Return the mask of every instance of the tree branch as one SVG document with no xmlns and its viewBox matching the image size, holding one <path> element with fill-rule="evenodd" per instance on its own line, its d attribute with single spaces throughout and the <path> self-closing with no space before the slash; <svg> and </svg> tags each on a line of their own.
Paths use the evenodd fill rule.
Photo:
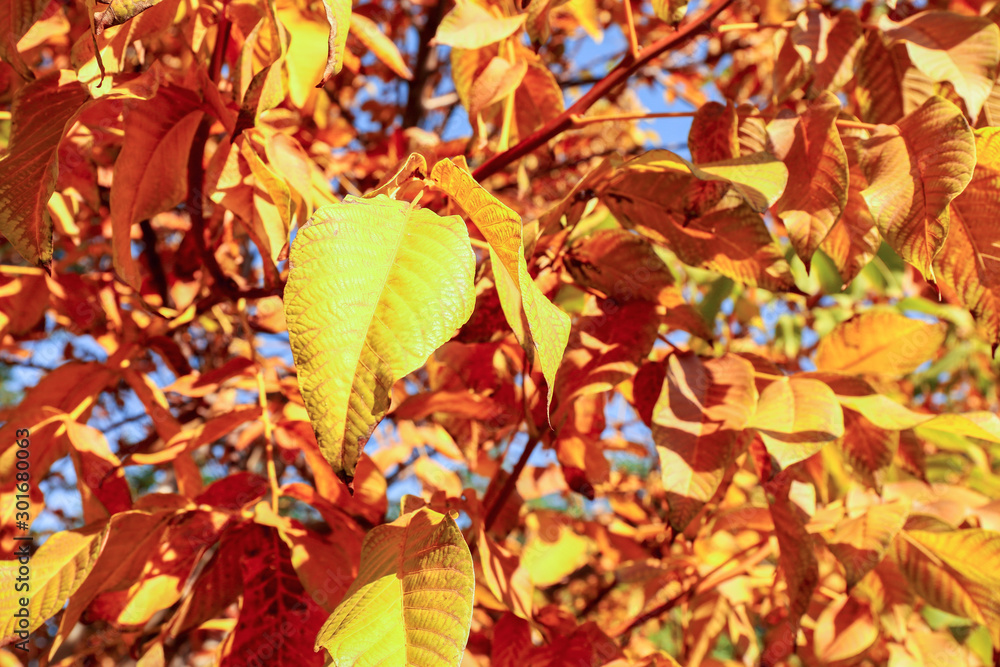
<svg viewBox="0 0 1000 667">
<path fill-rule="evenodd" d="M 409 85 L 406 108 L 404 112 L 402 125 L 404 129 L 418 125 L 424 112 L 423 103 L 423 95 L 430 67 L 429 66 L 434 47 L 431 44 L 444 14 L 445 0 L 437 0 L 428 13 L 427 18 L 419 33 L 419 45 L 414 69 L 413 78 Z"/>
<path fill-rule="evenodd" d="M 573 127 L 572 117 L 582 115 L 597 101 L 606 95 L 651 61 L 666 51 L 678 48 L 700 34 L 707 31 L 712 20 L 731 4 L 734 0 L 716 0 L 696 18 L 679 29 L 644 48 L 634 60 L 628 55 L 606 76 L 596 84 L 572 106 L 511 148 L 492 157 L 473 171 L 473 176 L 480 181 L 494 174 L 518 159 L 532 152 L 559 134 Z"/>
<path fill-rule="evenodd" d="M 517 480 L 526 465 L 531 454 L 540 440 L 537 436 L 531 438 L 527 443 L 511 474 L 509 475 L 486 514 L 484 521 L 484 530 L 487 531 L 492 527 L 499 515 L 507 500 L 515 488 Z"/>
</svg>

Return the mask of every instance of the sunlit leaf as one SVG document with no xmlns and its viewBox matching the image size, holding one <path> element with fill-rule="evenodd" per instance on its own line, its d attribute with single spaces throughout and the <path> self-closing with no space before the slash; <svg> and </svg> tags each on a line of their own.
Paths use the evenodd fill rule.
<svg viewBox="0 0 1000 667">
<path fill-rule="evenodd" d="M 901 257 L 914 265 L 929 279 L 934 279 L 932 263 L 944 243 L 949 227 L 948 205 L 970 182 L 975 164 L 975 138 L 960 110 L 942 98 L 932 97 L 918 109 L 892 126 L 880 128 L 859 146 L 861 165 L 869 184 L 862 194 L 882 235 Z"/>
<path fill-rule="evenodd" d="M 11 138 L 6 154 L 0 157 L 0 231 L 24 259 L 33 264 L 48 266 L 52 256 L 52 223 L 46 205 L 55 187 L 58 173 L 58 148 L 64 134 L 89 96 L 71 71 L 60 71 L 27 85 L 19 91 L 13 105 Z"/>
<path fill-rule="evenodd" d="M 1000 216 L 1000 128 L 984 128 L 975 131 L 976 147 L 976 165 L 972 180 L 962 193 L 952 202 L 950 231 L 941 252 L 935 262 L 934 268 L 941 281 L 956 292 L 965 306 L 974 314 L 977 325 L 992 344 L 1000 343 L 1000 227 L 996 224 Z"/>
<path fill-rule="evenodd" d="M 1000 587 L 1000 533 L 979 529 L 966 529 L 946 532 L 933 532 L 921 530 L 905 530 L 893 542 L 891 554 L 916 592 L 934 606 L 949 612 L 963 616 L 986 626 L 990 633 L 994 646 L 1000 646 L 1000 600 L 995 593 Z"/>
<path fill-rule="evenodd" d="M 761 393 L 756 412 L 747 424 L 760 434 L 769 452 L 783 468 L 810 457 L 828 443 L 835 440 L 844 434 L 844 424 L 843 413 L 833 391 L 824 383 L 814 379 L 792 377 L 778 379 L 767 385 Z"/>
<path fill-rule="evenodd" d="M 940 351 L 945 335 L 944 326 L 908 318 L 893 311 L 874 310 L 865 312 L 837 325 L 831 333 L 820 340 L 815 359 L 817 368 L 822 371 L 834 371 L 846 373 L 880 375 L 888 377 L 900 377 L 911 372 L 923 363 L 933 358 Z"/>
<path fill-rule="evenodd" d="M 811 87 L 814 92 L 827 91 L 836 92 L 852 77 L 857 57 L 864 45 L 864 35 L 858 16 L 850 9 L 843 9 L 836 15 L 825 41 L 825 58 L 817 58 L 813 65 L 814 75 Z"/>
<path fill-rule="evenodd" d="M 894 538 L 902 530 L 909 512 L 908 502 L 895 501 L 891 502 L 875 502 L 863 507 L 851 508 L 851 512 L 840 520 L 831 530 L 823 534 L 828 548 L 844 567 L 848 587 L 851 588 L 876 567 L 885 555 Z"/>
<path fill-rule="evenodd" d="M 840 102 L 830 93 L 823 93 L 801 117 L 777 118 L 768 125 L 768 134 L 776 156 L 784 162 L 790 174 L 794 174 L 774 208 L 788 230 L 790 239 L 799 257 L 808 267 L 812 256 L 846 208 L 848 193 L 848 159 L 835 124 L 840 108 Z"/>
<path fill-rule="evenodd" d="M 466 213 L 487 240 L 498 293 L 505 317 L 518 338 L 526 348 L 531 347 L 536 354 L 548 387 L 547 402 L 551 403 L 556 373 L 561 362 L 570 331 L 570 318 L 545 297 L 529 274 L 522 245 L 522 224 L 518 214 L 491 195 L 474 180 L 471 175 L 450 160 L 442 160 L 435 165 L 431 176 L 439 185 Z"/>
<path fill-rule="evenodd" d="M 763 211 L 778 199 L 787 181 L 787 170 L 781 162 L 766 154 L 762 154 L 696 166 L 668 151 L 654 150 L 624 164 L 614 175 L 601 194 L 611 211 L 619 220 L 657 242 L 666 245 L 685 263 L 711 268 L 734 279 L 772 289 L 784 289 L 791 286 L 791 279 L 783 255 L 775 245 L 757 210 Z"/>
<path fill-rule="evenodd" d="M 966 16 L 951 11 L 925 11 L 896 24 L 884 17 L 879 26 L 888 38 L 905 43 L 908 54 L 913 64 L 932 80 L 949 82 L 964 101 L 972 119 L 976 119 L 993 86 L 1000 61 L 1000 28 L 986 17 Z"/>
<path fill-rule="evenodd" d="M 671 25 L 677 25 L 684 17 L 688 4 L 686 0 L 653 0 L 652 4 L 654 11 L 659 18 Z"/>
<path fill-rule="evenodd" d="M 413 75 L 403 59 L 395 43 L 387 36 L 382 31 L 376 23 L 367 17 L 353 12 L 350 16 L 350 30 L 365 46 L 374 55 L 400 77 L 407 80 L 411 80 Z"/>
<path fill-rule="evenodd" d="M 116 160 L 110 198 L 113 235 L 113 260 L 116 271 L 134 289 L 139 289 L 141 277 L 131 252 L 131 229 L 134 224 L 171 208 L 183 200 L 187 192 L 187 166 L 192 140 L 202 118 L 201 100 L 187 89 L 171 86 L 161 86 L 152 100 L 127 103 L 124 123 L 125 143 Z"/>
<path fill-rule="evenodd" d="M 872 646 L 879 637 L 879 627 L 869 604 L 852 597 L 846 597 L 827 606 L 816 620 L 816 629 L 814 633 L 814 642 L 817 656 L 823 661 L 833 662 L 855 658 Z"/>
<path fill-rule="evenodd" d="M 42 15 L 48 4 L 47 0 L 3 0 L 0 4 L 0 26 L 4 26 L 4 33 L 0 39 L 0 58 L 8 62 L 22 78 L 29 80 L 33 79 L 34 75 L 21 56 L 17 48 L 19 40 L 28 32 L 31 27 Z"/>
<path fill-rule="evenodd" d="M 527 64 L 524 60 L 513 63 L 503 58 L 493 57 L 480 75 L 476 77 L 469 94 L 469 114 L 471 119 L 491 105 L 501 101 L 514 91 L 521 83 L 527 70 Z"/>
<path fill-rule="evenodd" d="M 857 153 L 858 139 L 845 137 L 844 144 L 849 163 L 848 186 L 846 204 L 839 219 L 835 222 L 820 247 L 833 261 L 843 281 L 847 283 L 854 279 L 875 255 L 881 243 L 881 238 L 862 193 L 869 185 L 859 163 Z"/>
<path fill-rule="evenodd" d="M 473 0 L 458 0 L 454 7 L 444 18 L 438 28 L 435 39 L 439 44 L 464 49 L 478 49 L 500 41 L 508 37 L 521 28 L 527 18 L 527 14 L 507 17 L 494 16 L 490 11 Z"/>
<path fill-rule="evenodd" d="M 461 661 L 471 624 L 474 587 L 473 562 L 464 538 L 452 519 L 426 508 L 402 516 L 394 522 L 376 527 L 368 533 L 362 546 L 361 564 L 358 576 L 341 603 L 320 631 L 316 641 L 316 649 L 325 648 L 336 664 L 371 665 L 384 661 L 424 666 L 457 666 Z"/>
<path fill-rule="evenodd" d="M 756 407 L 757 395 L 753 380 L 754 370 L 749 361 L 733 355 L 703 361 L 693 354 L 672 354 L 667 363 L 666 376 L 658 399 L 653 410 L 653 438 L 659 454 L 663 483 L 670 506 L 670 521 L 676 530 L 683 530 L 704 503 L 710 499 L 719 487 L 726 469 L 736 454 L 741 431 L 748 423 Z"/>
<path fill-rule="evenodd" d="M 22 546 L 29 551 L 30 558 L 0 561 L 0 581 L 4 586 L 0 599 L 0 609 L 4 613 L 0 634 L 4 643 L 16 637 L 25 638 L 39 628 L 47 620 L 63 608 L 67 598 L 73 595 L 89 575 L 96 562 L 106 537 L 106 524 L 102 523 L 75 530 L 58 532 L 47 539 L 37 552 L 31 554 L 31 541 L 15 542 L 15 556 L 19 555 L 16 549 Z M 28 599 L 26 626 L 22 626 L 16 613 L 21 612 L 21 599 Z M 26 635 L 15 635 L 22 631 Z"/>
<path fill-rule="evenodd" d="M 334 76 L 339 73 L 343 66 L 347 39 L 350 29 L 352 13 L 352 0 L 322 0 L 329 26 L 328 53 L 326 65 L 321 79 L 316 87 L 322 87 Z"/>
<path fill-rule="evenodd" d="M 342 203 L 321 208 L 298 233 L 290 253 L 291 270 L 283 298 L 300 387 L 323 453 L 339 476 L 350 481 L 364 444 L 389 407 L 391 384 L 418 367 L 470 317 L 474 303 L 473 277 L 474 259 L 464 222 L 459 217 L 445 217 L 382 196 L 366 200 L 349 197 Z"/>
</svg>

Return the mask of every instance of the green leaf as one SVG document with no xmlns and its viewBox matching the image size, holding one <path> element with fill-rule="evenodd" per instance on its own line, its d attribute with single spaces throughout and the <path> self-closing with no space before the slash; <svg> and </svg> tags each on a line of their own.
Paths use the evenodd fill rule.
<svg viewBox="0 0 1000 667">
<path fill-rule="evenodd" d="M 475 583 L 472 556 L 461 532 L 450 517 L 423 508 L 402 516 L 394 522 L 374 528 L 366 537 L 362 546 L 360 570 L 356 579 L 317 637 L 316 650 L 326 648 L 336 665 L 404 664 L 419 667 L 457 666 L 461 663 L 471 624 Z"/>
<path fill-rule="evenodd" d="M 570 333 L 570 318 L 546 298 L 534 282 L 528 271 L 522 244 L 522 223 L 517 213 L 503 204 L 478 184 L 468 172 L 446 159 L 437 163 L 432 171 L 432 179 L 463 208 L 488 242 L 497 290 L 505 317 L 521 343 L 527 350 L 530 344 L 537 356 L 548 387 L 547 404 L 551 404 L 556 373 L 561 363 Z M 522 316 L 527 323 L 525 328 Z"/>
<path fill-rule="evenodd" d="M 17 636 L 15 632 L 23 631 L 31 633 L 61 609 L 69 596 L 73 595 L 90 573 L 104 544 L 106 524 L 53 534 L 27 562 L 30 590 L 20 592 L 16 588 L 22 563 L 15 559 L 0 562 L 0 582 L 4 586 L 0 595 L 0 609 L 3 613 L 0 637 L 4 643 Z M 29 625 L 25 628 L 20 627 L 14 614 L 21 608 L 20 598 L 28 598 Z M 15 549 L 19 544 L 29 545 L 29 542 L 15 542 Z"/>
<path fill-rule="evenodd" d="M 322 452 L 340 478 L 350 483 L 363 446 L 389 407 L 391 384 L 421 366 L 432 352 L 449 339 L 471 315 L 475 300 L 473 284 L 475 261 L 465 224 L 458 216 L 444 216 L 381 196 L 371 199 L 346 198 L 344 202 L 320 208 L 296 236 L 290 252 L 290 273 L 283 297 L 292 350 L 305 403 Z"/>
</svg>

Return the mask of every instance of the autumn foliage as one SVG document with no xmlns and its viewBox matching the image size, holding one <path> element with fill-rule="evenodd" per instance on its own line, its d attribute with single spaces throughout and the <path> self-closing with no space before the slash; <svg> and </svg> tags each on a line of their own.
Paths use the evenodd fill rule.
<svg viewBox="0 0 1000 667">
<path fill-rule="evenodd" d="M 529 667 L 772 665 L 1000 665 L 1000 427 L 996 351 L 1000 338 L 1000 7 L 980 0 L 803 4 L 786 0 L 418 0 L 356 4 L 341 0 L 0 0 L 0 367 L 0 665 L 383 665 Z"/>
</svg>

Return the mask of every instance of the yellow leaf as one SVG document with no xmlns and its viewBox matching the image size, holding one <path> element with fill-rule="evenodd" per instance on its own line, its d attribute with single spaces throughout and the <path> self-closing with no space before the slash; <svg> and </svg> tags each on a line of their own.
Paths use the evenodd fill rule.
<svg viewBox="0 0 1000 667">
<path fill-rule="evenodd" d="M 910 373 L 923 363 L 933 358 L 940 352 L 945 336 L 944 326 L 911 319 L 892 311 L 876 310 L 862 313 L 836 326 L 831 333 L 819 341 L 815 362 L 818 370 L 857 374 L 865 374 L 900 377 Z"/>
<path fill-rule="evenodd" d="M 975 138 L 963 114 L 956 106 L 935 95 L 895 125 L 880 127 L 859 148 L 860 162 L 869 184 L 862 194 L 883 237 L 903 259 L 914 265 L 930 280 L 934 280 L 933 261 L 943 246 L 949 227 L 948 205 L 971 181 L 976 159 Z"/>
<path fill-rule="evenodd" d="M 1000 341 L 1000 227 L 996 224 L 1000 216 L 1000 128 L 989 127 L 975 130 L 976 154 L 977 161 L 971 182 L 951 204 L 951 224 L 949 233 L 941 252 L 935 261 L 934 268 L 941 281 L 955 290 L 964 305 L 973 313 L 978 327 L 995 347 Z"/>
<path fill-rule="evenodd" d="M 587 563 L 594 549 L 593 542 L 577 534 L 568 523 L 565 517 L 553 512 L 540 511 L 529 514 L 525 520 L 527 536 L 521 556 L 521 566 L 527 570 L 534 585 L 544 587 L 557 583 Z"/>
<path fill-rule="evenodd" d="M 19 90 L 13 105 L 10 141 L 6 154 L 0 158 L 0 231 L 24 259 L 33 264 L 47 267 L 52 258 L 52 223 L 46 206 L 55 187 L 58 170 L 58 146 L 89 96 L 71 71 L 61 71 L 27 85 Z"/>
<path fill-rule="evenodd" d="M 330 54 L 328 36 L 331 31 L 330 26 L 318 21 L 312 12 L 304 12 L 297 3 L 276 3 L 276 12 L 280 21 L 292 37 L 284 61 L 288 74 L 288 97 L 296 108 L 312 108 L 311 104 L 316 92 L 317 82 L 323 79 Z M 346 41 L 347 23 L 345 18 L 343 36 Z M 346 10 L 350 12 L 349 2 Z"/>
<path fill-rule="evenodd" d="M 465 211 L 489 244 L 494 275 L 502 309 L 508 322 L 520 341 L 527 349 L 530 343 L 538 357 L 548 387 L 547 404 L 551 403 L 556 374 L 562 359 L 570 333 L 570 318 L 546 298 L 529 275 L 522 245 L 522 223 L 517 213 L 500 202 L 477 183 L 469 173 L 447 159 L 437 162 L 432 171 L 432 178 Z M 522 316 L 527 322 L 527 327 L 523 325 Z"/>
<path fill-rule="evenodd" d="M 329 33 L 327 62 L 321 79 L 316 87 L 323 87 L 330 78 L 339 73 L 343 66 L 347 38 L 350 28 L 352 4 L 352 0 L 322 0 L 330 28 Z"/>
<path fill-rule="evenodd" d="M 458 0 L 453 8 L 444 18 L 438 28 L 435 39 L 438 44 L 464 49 L 477 49 L 500 41 L 516 32 L 524 24 L 527 14 L 509 17 L 496 17 L 488 10 L 473 0 Z"/>
<path fill-rule="evenodd" d="M 110 199 L 113 245 L 113 264 L 120 277 L 137 291 L 142 278 L 131 254 L 131 225 L 171 208 L 182 201 L 186 195 L 188 159 L 193 137 L 203 116 L 200 99 L 187 89 L 173 86 L 160 86 L 155 96 L 147 101 L 127 102 L 124 120 L 125 141 L 115 163 Z"/>
<path fill-rule="evenodd" d="M 799 257 L 808 267 L 813 254 L 838 220 L 847 205 L 848 179 L 848 158 L 835 123 L 840 109 L 840 102 L 830 93 L 822 93 L 800 117 L 774 119 L 768 126 L 768 134 L 776 155 L 796 177 L 791 180 L 774 208 L 786 226 L 791 241 Z"/>
<path fill-rule="evenodd" d="M 757 430 L 764 442 L 768 451 L 784 468 L 813 455 L 826 444 L 835 440 L 844 434 L 843 412 L 832 389 L 824 383 L 814 379 L 793 377 L 779 379 L 768 384 L 761 393 L 756 413 L 747 425 Z"/>
<path fill-rule="evenodd" d="M 903 531 L 893 542 L 891 554 L 915 591 L 931 605 L 948 612 L 961 615 L 987 627 L 995 648 L 1000 646 L 1000 596 L 996 595 L 1000 587 L 1000 533 L 979 529 L 966 529 L 946 532 L 915 530 Z"/>
<path fill-rule="evenodd" d="M 849 590 L 880 563 L 893 540 L 903 527 L 909 513 L 909 502 L 900 500 L 885 502 L 879 501 L 860 508 L 843 518 L 829 531 L 824 536 L 828 548 L 844 567 Z"/>
<path fill-rule="evenodd" d="M 652 434 L 659 454 L 663 483 L 670 507 L 670 523 L 677 530 L 683 530 L 705 502 L 713 496 L 722 480 L 725 471 L 737 451 L 740 434 L 752 415 L 758 399 L 754 381 L 754 369 L 750 362 L 734 355 L 703 361 L 692 353 L 672 354 L 667 363 L 666 375 L 653 412 Z"/>
<path fill-rule="evenodd" d="M 24 639 L 62 608 L 67 598 L 73 595 L 90 573 L 104 544 L 106 523 L 76 530 L 59 532 L 53 535 L 29 558 L 0 561 L 0 582 L 4 586 L 0 597 L 0 610 L 3 614 L 0 638 L 5 643 L 13 638 Z M 26 599 L 27 618 L 22 622 L 22 602 Z M 30 542 L 14 542 L 15 548 L 22 545 L 30 551 Z"/>
<path fill-rule="evenodd" d="M 300 386 L 322 453 L 340 477 L 350 482 L 363 446 L 389 407 L 391 384 L 417 368 L 471 316 L 475 300 L 473 282 L 475 261 L 465 224 L 458 216 L 445 217 L 382 196 L 371 199 L 352 198 L 320 209 L 298 233 L 290 251 L 290 272 L 284 295 L 285 312 Z"/>
<path fill-rule="evenodd" d="M 675 27 L 683 18 L 686 12 L 688 3 L 687 0 L 653 0 L 652 4 L 655 14 L 662 20 Z"/>
<path fill-rule="evenodd" d="M 356 36 L 365 46 L 374 55 L 400 77 L 407 80 L 411 80 L 413 76 L 410 70 L 404 61 L 396 45 L 389 37 L 385 35 L 374 21 L 362 15 L 352 13 L 350 17 L 350 32 Z"/>
<path fill-rule="evenodd" d="M 451 518 L 424 508 L 404 515 L 392 523 L 379 526 L 370 531 L 363 543 L 358 577 L 316 638 L 316 650 L 327 649 L 335 664 L 354 665 L 403 664 L 423 667 L 458 666 L 462 659 L 471 624 L 474 587 L 474 569 L 471 555 L 462 534 Z"/>
<path fill-rule="evenodd" d="M 994 22 L 985 17 L 965 16 L 949 11 L 924 11 L 896 24 L 883 15 L 880 23 L 883 33 L 895 43 L 902 42 L 913 65 L 934 82 L 947 82 L 954 86 L 955 91 L 964 101 L 973 121 L 977 118 L 993 87 L 1000 61 L 1000 30 Z"/>
</svg>

